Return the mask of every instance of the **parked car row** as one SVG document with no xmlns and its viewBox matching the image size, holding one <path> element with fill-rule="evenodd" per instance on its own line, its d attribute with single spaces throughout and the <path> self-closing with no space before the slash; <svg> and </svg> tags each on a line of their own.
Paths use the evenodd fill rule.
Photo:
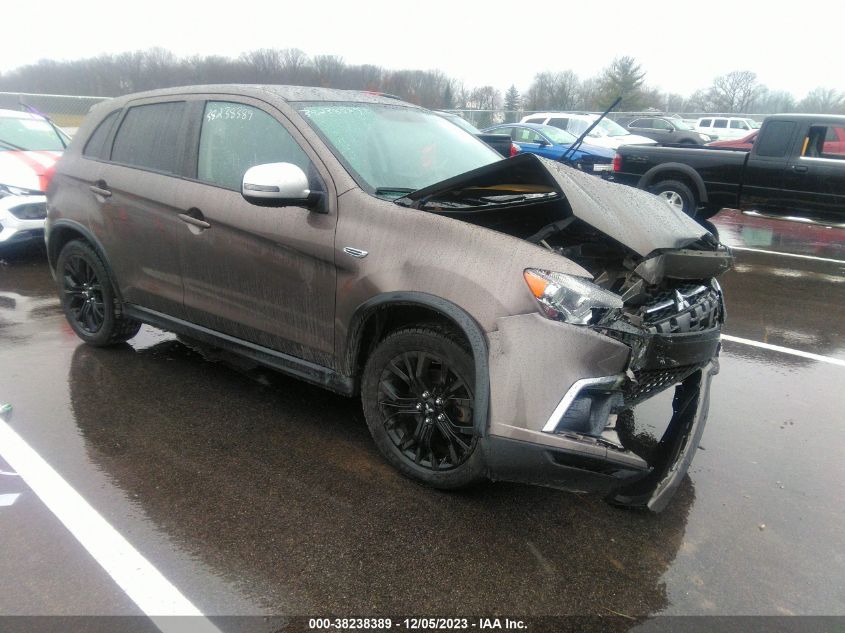
<svg viewBox="0 0 845 633">
<path fill-rule="evenodd" d="M 589 132 L 588 136 L 590 145 L 609 148 L 614 150 L 623 145 L 632 144 L 655 144 L 654 140 L 644 136 L 633 134 L 612 120 L 605 118 L 600 120 L 598 115 L 588 114 L 553 112 L 531 114 L 522 118 L 521 123 L 543 124 L 559 128 L 567 131 L 577 137 L 584 133 L 591 125 L 598 121 L 597 125 Z"/>
<path fill-rule="evenodd" d="M 562 129 L 548 125 L 527 124 L 505 124 L 486 129 L 487 133 L 506 134 L 513 141 L 520 151 L 534 154 L 557 161 L 563 161 L 583 171 L 594 173 L 606 172 L 610 170 L 615 151 L 592 143 L 582 143 L 576 149 L 571 148 L 577 139 L 574 135 Z"/>
</svg>

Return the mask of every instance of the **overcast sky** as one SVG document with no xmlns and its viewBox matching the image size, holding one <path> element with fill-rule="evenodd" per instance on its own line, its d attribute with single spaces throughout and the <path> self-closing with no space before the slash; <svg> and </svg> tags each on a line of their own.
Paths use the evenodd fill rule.
<svg viewBox="0 0 845 633">
<path fill-rule="evenodd" d="M 160 46 L 182 56 L 196 54 L 234 56 L 254 48 L 300 48 L 310 54 L 337 54 L 348 63 L 369 63 L 389 68 L 439 69 L 470 87 L 491 84 L 504 91 L 511 83 L 524 92 L 537 71 L 572 69 L 584 78 L 596 73 L 618 55 L 634 55 L 646 71 L 648 84 L 685 95 L 710 84 L 714 76 L 735 70 L 753 70 L 768 88 L 788 90 L 799 98 L 818 85 L 845 90 L 841 31 L 845 18 L 845 0 L 760 2 L 709 0 L 694 2 L 596 2 L 564 0 L 540 2 L 456 0 L 381 1 L 347 0 L 206 1 L 156 0 L 8 0 L 4 5 L 4 25 L 0 39 L 0 73 L 45 58 L 65 60 Z"/>
</svg>

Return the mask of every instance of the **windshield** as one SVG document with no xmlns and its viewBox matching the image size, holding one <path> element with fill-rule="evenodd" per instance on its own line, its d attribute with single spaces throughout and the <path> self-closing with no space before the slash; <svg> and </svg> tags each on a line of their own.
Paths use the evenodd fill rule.
<svg viewBox="0 0 845 633">
<path fill-rule="evenodd" d="M 349 170 L 363 188 L 371 193 L 388 197 L 396 197 L 500 160 L 501 156 L 487 145 L 450 122 L 428 111 L 403 106 L 363 103 L 321 103 L 300 103 L 298 110 L 308 122 L 329 144 L 338 158 Z"/>
<path fill-rule="evenodd" d="M 761 127 L 761 123 L 755 120 L 749 119 L 745 119 L 745 120 L 752 130 L 753 129 L 758 129 Z"/>
<path fill-rule="evenodd" d="M 677 129 L 682 130 L 694 130 L 691 126 L 685 122 L 679 119 L 672 119 L 672 123 Z"/>
<path fill-rule="evenodd" d="M 41 118 L 31 117 L 6 117 L 0 118 L 0 151 L 9 150 L 62 151 L 65 146 L 61 139 L 49 122 Z"/>
<path fill-rule="evenodd" d="M 600 129 L 608 136 L 614 137 L 617 136 L 623 136 L 631 133 L 612 120 L 606 118 L 601 120 L 596 129 Z"/>
<path fill-rule="evenodd" d="M 480 132 L 470 123 L 461 117 L 457 115 L 442 113 L 438 113 L 438 115 L 453 123 L 462 129 L 474 135 Z"/>
<path fill-rule="evenodd" d="M 568 145 L 572 143 L 576 140 L 575 136 L 569 132 L 553 126 L 544 125 L 537 128 L 539 132 L 540 132 L 555 144 L 563 144 Z"/>
</svg>

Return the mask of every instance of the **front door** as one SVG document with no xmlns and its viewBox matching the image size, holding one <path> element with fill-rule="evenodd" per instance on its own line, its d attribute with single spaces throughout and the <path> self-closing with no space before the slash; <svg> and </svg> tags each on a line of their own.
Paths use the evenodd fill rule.
<svg viewBox="0 0 845 633">
<path fill-rule="evenodd" d="M 336 197 L 328 174 L 283 114 L 257 100 L 240 99 L 236 100 L 203 100 L 192 103 L 192 114 L 199 119 L 195 177 L 182 184 L 180 204 L 185 215 L 200 222 L 185 221 L 179 228 L 179 248 L 185 292 L 184 297 L 187 320 L 211 329 L 247 341 L 326 366 L 333 366 L 335 289 L 334 238 L 336 222 Z M 247 202 L 241 195 L 242 178 L 247 169 L 255 165 L 280 162 L 294 163 L 309 175 L 311 189 L 326 191 L 326 214 L 299 207 L 260 207 Z"/>
</svg>

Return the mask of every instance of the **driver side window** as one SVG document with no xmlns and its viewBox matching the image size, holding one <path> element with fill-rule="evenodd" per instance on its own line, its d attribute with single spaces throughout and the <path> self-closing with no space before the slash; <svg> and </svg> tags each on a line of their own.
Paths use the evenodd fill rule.
<svg viewBox="0 0 845 633">
<path fill-rule="evenodd" d="M 309 174 L 310 160 L 284 126 L 264 111 L 248 105 L 232 102 L 208 101 L 205 107 L 199 146 L 197 173 L 197 179 L 228 189 L 240 191 L 244 173 L 251 167 L 260 164 L 282 162 L 293 163 Z"/>
</svg>

